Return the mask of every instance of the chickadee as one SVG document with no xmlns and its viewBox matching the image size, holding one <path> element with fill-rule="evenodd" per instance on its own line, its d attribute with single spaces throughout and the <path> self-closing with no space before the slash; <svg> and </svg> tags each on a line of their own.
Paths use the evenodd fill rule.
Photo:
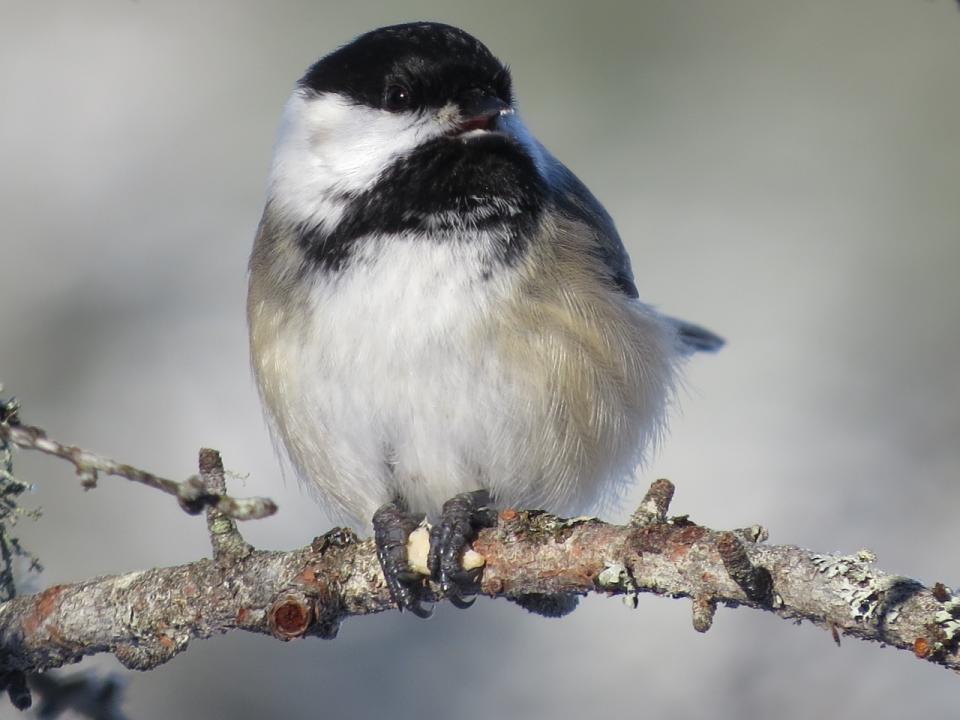
<svg viewBox="0 0 960 720">
<path fill-rule="evenodd" d="M 662 428 L 682 357 L 694 351 L 718 350 L 723 340 L 700 327 L 664 316 L 638 300 L 628 256 L 609 215 L 585 186 L 535 139 L 518 116 L 509 71 L 481 42 L 458 28 L 436 23 L 412 23 L 373 30 L 319 60 L 302 76 L 285 107 L 273 158 L 266 205 L 250 259 L 248 314 L 253 367 L 268 419 L 299 477 L 316 490 L 327 507 L 354 522 L 372 523 L 385 576 L 398 607 L 425 614 L 418 598 L 420 579 L 407 568 L 406 537 L 425 514 L 434 519 L 428 567 L 447 593 L 457 599 L 470 580 L 459 565 L 463 549 L 494 507 L 534 507 L 561 513 L 578 512 L 619 495 Z"/>
</svg>

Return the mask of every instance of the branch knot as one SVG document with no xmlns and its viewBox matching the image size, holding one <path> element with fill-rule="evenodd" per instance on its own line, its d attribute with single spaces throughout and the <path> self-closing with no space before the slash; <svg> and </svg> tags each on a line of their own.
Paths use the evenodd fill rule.
<svg viewBox="0 0 960 720">
<path fill-rule="evenodd" d="M 751 562 L 742 541 L 732 532 L 722 533 L 717 545 L 720 556 L 725 568 L 730 576 L 743 591 L 749 599 L 765 607 L 771 607 L 773 603 L 773 584 L 771 574 L 766 568 L 754 566 Z"/>
</svg>

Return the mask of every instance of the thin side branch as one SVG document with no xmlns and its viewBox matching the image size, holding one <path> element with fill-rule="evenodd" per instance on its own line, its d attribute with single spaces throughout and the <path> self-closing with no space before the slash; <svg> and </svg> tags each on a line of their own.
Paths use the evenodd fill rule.
<svg viewBox="0 0 960 720">
<path fill-rule="evenodd" d="M 121 463 L 74 446 L 66 445 L 47 437 L 45 430 L 24 424 L 14 415 L 0 419 L 0 440 L 23 449 L 33 450 L 64 459 L 72 463 L 86 490 L 95 487 L 99 473 L 116 476 L 154 488 L 177 498 L 181 507 L 190 514 L 197 514 L 206 508 L 214 507 L 225 516 L 237 520 L 259 519 L 274 514 L 277 508 L 274 502 L 266 497 L 234 498 L 222 492 L 212 492 L 206 489 L 201 479 L 195 475 L 181 482 L 164 478 L 130 465 Z"/>
<path fill-rule="evenodd" d="M 724 533 L 697 525 L 683 517 L 666 519 L 666 499 L 674 487 L 661 480 L 649 498 L 658 521 L 618 526 L 587 518 L 565 520 L 546 513 L 511 510 L 502 511 L 497 527 L 482 531 L 472 546 L 485 560 L 479 591 L 491 597 L 514 597 L 533 594 L 596 593 L 634 597 L 641 592 L 692 599 L 694 629 L 703 632 L 710 628 L 717 605 L 752 607 L 792 621 L 806 619 L 832 632 L 908 650 L 921 659 L 959 670 L 960 598 L 940 583 L 929 589 L 916 581 L 873 568 L 874 557 L 864 551 L 852 556 L 819 555 L 793 546 L 765 546 L 752 541 L 766 537 L 761 527 Z M 336 528 L 304 548 L 287 552 L 270 552 L 251 549 L 215 509 L 207 515 L 217 559 L 54 586 L 37 595 L 16 598 L 0 605 L 0 677 L 57 667 L 97 653 L 112 652 L 127 668 L 152 669 L 183 651 L 191 640 L 239 629 L 287 640 L 307 636 L 334 637 L 343 618 L 393 610 L 372 540 L 359 540 L 351 531 Z M 204 477 L 210 492 L 221 492 L 222 466 L 216 453 L 203 450 Z M 427 598 L 442 600 L 438 587 L 426 584 Z"/>
<path fill-rule="evenodd" d="M 214 559 L 219 562 L 226 563 L 244 558 L 252 551 L 252 547 L 244 541 L 233 517 L 222 511 L 218 505 L 212 505 L 206 509 L 207 526 L 211 541 Z M 205 492 L 212 496 L 226 496 L 226 486 L 225 471 L 220 454 L 214 449 L 201 449 L 199 461 L 200 477 Z"/>
</svg>

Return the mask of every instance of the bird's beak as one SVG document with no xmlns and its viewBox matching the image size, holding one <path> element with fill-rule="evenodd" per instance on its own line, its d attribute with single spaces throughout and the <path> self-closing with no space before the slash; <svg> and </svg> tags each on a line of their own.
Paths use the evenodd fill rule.
<svg viewBox="0 0 960 720">
<path fill-rule="evenodd" d="M 461 118 L 457 123 L 454 130 L 454 134 L 460 134 L 475 130 L 482 130 L 489 131 L 495 129 L 496 121 L 499 117 L 513 112 L 512 107 L 500 98 L 478 91 L 471 91 L 462 98 L 458 104 L 461 111 Z"/>
</svg>

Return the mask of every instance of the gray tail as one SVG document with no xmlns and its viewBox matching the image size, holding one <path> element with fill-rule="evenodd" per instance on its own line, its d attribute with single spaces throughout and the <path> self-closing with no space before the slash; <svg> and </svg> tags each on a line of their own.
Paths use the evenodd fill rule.
<svg viewBox="0 0 960 720">
<path fill-rule="evenodd" d="M 725 344 L 725 340 L 712 332 L 701 326 L 673 318 L 667 318 L 676 327 L 681 351 L 685 356 L 698 352 L 715 352 L 721 349 Z"/>
</svg>

